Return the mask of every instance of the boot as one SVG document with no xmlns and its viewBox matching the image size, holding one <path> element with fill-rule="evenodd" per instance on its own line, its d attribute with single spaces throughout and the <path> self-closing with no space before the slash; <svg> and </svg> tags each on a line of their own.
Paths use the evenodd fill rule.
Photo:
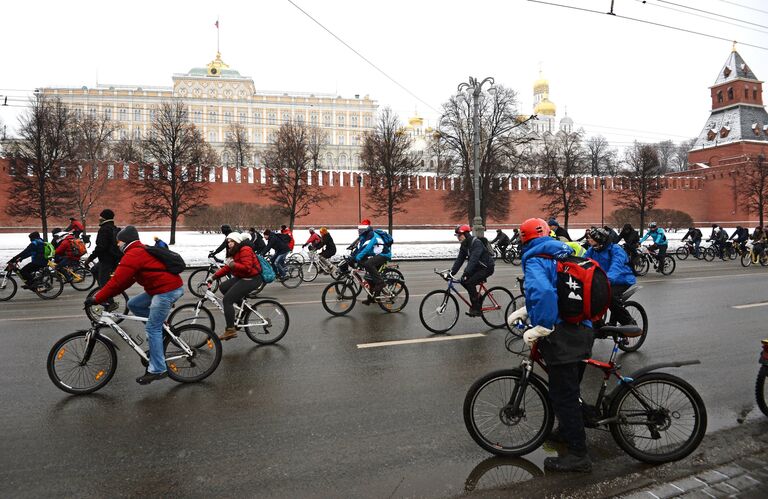
<svg viewBox="0 0 768 499">
<path fill-rule="evenodd" d="M 570 453 L 560 457 L 549 457 L 544 460 L 544 468 L 546 471 L 559 472 L 592 472 L 592 462 L 588 455 L 580 456 Z"/>
<path fill-rule="evenodd" d="M 236 327 L 227 327 L 222 335 L 219 336 L 219 340 L 226 341 L 237 337 Z"/>
<path fill-rule="evenodd" d="M 480 317 L 482 314 L 480 306 L 476 299 L 472 299 L 474 300 L 471 300 L 471 304 L 468 312 L 466 312 L 466 315 L 470 317 Z"/>
</svg>

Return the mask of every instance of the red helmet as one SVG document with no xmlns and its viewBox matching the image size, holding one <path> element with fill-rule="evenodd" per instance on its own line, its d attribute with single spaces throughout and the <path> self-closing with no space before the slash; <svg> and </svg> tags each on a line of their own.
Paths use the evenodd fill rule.
<svg viewBox="0 0 768 499">
<path fill-rule="evenodd" d="M 520 226 L 521 241 L 524 243 L 536 238 L 548 236 L 550 231 L 547 221 L 540 218 L 532 218 L 523 222 Z"/>
<path fill-rule="evenodd" d="M 472 229 L 471 229 L 469 225 L 465 224 L 461 224 L 463 225 L 458 225 L 455 229 L 455 235 L 458 235 L 462 233 L 466 234 L 470 233 Z"/>
</svg>

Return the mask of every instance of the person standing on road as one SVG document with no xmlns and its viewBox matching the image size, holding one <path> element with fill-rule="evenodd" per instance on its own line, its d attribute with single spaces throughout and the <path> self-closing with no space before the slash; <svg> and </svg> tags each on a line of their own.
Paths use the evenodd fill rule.
<svg viewBox="0 0 768 499">
<path fill-rule="evenodd" d="M 90 264 L 93 260 L 98 259 L 97 281 L 99 286 L 103 288 L 115 270 L 122 257 L 122 253 L 118 247 L 116 237 L 119 230 L 115 225 L 114 221 L 115 213 L 110 209 L 103 209 L 99 216 L 99 228 L 96 240 L 96 247 L 86 261 L 86 266 Z M 116 309 L 117 305 L 110 297 L 106 305 L 107 311 L 112 311 Z"/>
<path fill-rule="evenodd" d="M 528 320 L 533 327 L 524 333 L 524 340 L 529 346 L 538 340 L 538 348 L 547 365 L 549 381 L 549 397 L 560 424 L 551 437 L 557 436 L 565 440 L 568 451 L 564 456 L 545 458 L 544 470 L 560 472 L 591 472 L 592 465 L 587 449 L 579 385 L 585 366 L 583 360 L 590 358 L 594 336 L 590 321 L 577 324 L 565 323 L 560 316 L 558 308 L 557 279 L 557 258 L 572 255 L 572 249 L 563 242 L 549 237 L 549 225 L 542 219 L 527 219 L 520 227 L 521 237 L 524 245 L 521 265 L 525 276 L 525 306 L 515 311 L 507 320 L 511 323 Z"/>
<path fill-rule="evenodd" d="M 137 229 L 129 224 L 117 234 L 117 244 L 124 255 L 116 269 L 113 277 L 93 296 L 86 299 L 85 306 L 103 303 L 137 283 L 144 288 L 144 292 L 133 297 L 127 303 L 129 309 L 135 316 L 148 318 L 145 328 L 149 347 L 150 362 L 144 375 L 136 378 L 136 382 L 143 385 L 167 377 L 167 370 L 164 357 L 163 336 L 163 325 L 167 318 L 173 305 L 184 294 L 182 278 L 178 275 L 168 272 L 164 263 L 151 255 L 140 241 Z"/>
</svg>

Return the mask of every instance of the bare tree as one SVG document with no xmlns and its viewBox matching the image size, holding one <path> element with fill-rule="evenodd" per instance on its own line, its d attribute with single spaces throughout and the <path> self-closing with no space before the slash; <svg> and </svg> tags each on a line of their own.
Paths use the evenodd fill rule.
<svg viewBox="0 0 768 499">
<path fill-rule="evenodd" d="M 759 225 L 763 227 L 765 210 L 768 205 L 768 161 L 766 161 L 766 154 L 764 148 L 759 155 L 747 156 L 744 167 L 739 170 L 737 182 L 735 183 L 736 193 L 740 201 L 747 209 L 748 213 L 757 213 L 759 220 Z"/>
<path fill-rule="evenodd" d="M 517 128 L 528 120 L 519 120 L 517 93 L 502 86 L 496 86 L 496 92 L 483 97 L 479 106 L 480 126 L 480 165 L 479 169 L 481 198 L 480 215 L 485 221 L 487 216 L 504 219 L 509 211 L 510 189 L 499 189 L 521 168 L 523 157 L 523 145 L 531 141 L 523 134 L 524 128 Z M 474 207 L 473 160 L 473 136 L 472 103 L 453 95 L 443 106 L 443 113 L 439 120 L 437 144 L 442 156 L 439 166 L 446 176 L 460 176 L 461 188 L 444 197 L 444 202 L 454 216 L 472 220 L 475 215 Z"/>
<path fill-rule="evenodd" d="M 179 218 L 192 210 L 206 205 L 209 186 L 201 173 L 203 169 L 211 167 L 216 158 L 198 130 L 189 120 L 186 104 L 178 99 L 170 102 L 163 102 L 156 114 L 147 137 L 143 141 L 143 156 L 147 161 L 140 165 L 136 175 L 131 177 L 135 198 L 132 212 L 141 220 L 170 219 L 171 225 L 169 244 L 175 244 L 175 234 Z"/>
<path fill-rule="evenodd" d="M 682 141 L 675 147 L 672 164 L 673 164 L 676 171 L 683 171 L 687 170 L 689 166 L 688 161 L 688 154 L 690 150 L 692 150 L 697 138 L 693 138 L 691 139 Z"/>
<path fill-rule="evenodd" d="M 29 108 L 19 119 L 19 138 L 10 142 L 7 147 L 13 173 L 8 189 L 8 197 L 14 201 L 6 207 L 6 212 L 11 216 L 40 218 L 44 237 L 47 241 L 48 225 L 48 216 L 61 216 L 64 210 L 70 206 L 72 201 L 72 192 L 68 182 L 60 177 L 65 161 L 71 158 L 72 152 L 67 136 L 71 125 L 71 114 L 60 99 L 37 95 L 31 99 Z"/>
<path fill-rule="evenodd" d="M 654 207 L 662 192 L 659 177 L 661 173 L 656 146 L 649 144 L 643 144 L 635 142 L 633 146 L 625 151 L 625 183 L 623 191 L 616 198 L 616 204 L 621 207 L 627 208 L 640 217 L 640 231 L 644 226 L 646 213 Z"/>
<path fill-rule="evenodd" d="M 311 159 L 313 169 L 317 171 L 320 167 L 320 162 L 325 144 L 327 144 L 328 136 L 327 132 L 315 126 L 311 126 L 309 129 L 308 151 Z"/>
<path fill-rule="evenodd" d="M 610 176 L 615 175 L 615 171 L 616 161 L 615 162 L 616 151 L 610 148 L 608 141 L 602 136 L 592 136 L 584 142 L 585 152 L 592 176 Z"/>
<path fill-rule="evenodd" d="M 546 200 L 545 210 L 548 215 L 553 216 L 563 215 L 564 227 L 568 228 L 570 215 L 575 215 L 585 208 L 593 192 L 583 186 L 583 177 L 589 173 L 590 169 L 581 140 L 581 132 L 568 133 L 560 132 L 553 136 L 549 135 L 544 137 L 541 152 L 536 156 L 544 174 L 542 181 L 542 188 L 537 195 Z"/>
<path fill-rule="evenodd" d="M 229 154 L 231 161 L 230 165 L 239 170 L 250 165 L 252 162 L 253 147 L 249 141 L 247 135 L 247 131 L 243 125 L 233 122 L 229 127 L 226 133 L 225 139 L 224 152 Z"/>
<path fill-rule="evenodd" d="M 303 123 L 284 123 L 279 129 L 273 143 L 269 144 L 263 155 L 265 166 L 270 175 L 267 181 L 268 188 L 273 198 L 289 217 L 289 227 L 293 229 L 296 218 L 310 213 L 311 207 L 324 202 L 329 202 L 336 197 L 326 194 L 322 188 L 316 184 L 310 185 L 306 181 L 311 168 L 312 159 L 309 147 L 310 137 L 310 128 Z"/>
<path fill-rule="evenodd" d="M 667 173 L 672 170 L 672 166 L 674 162 L 675 152 L 675 146 L 671 139 L 659 142 L 655 145 L 657 152 L 661 174 Z"/>
<path fill-rule="evenodd" d="M 361 157 L 363 168 L 370 176 L 369 188 L 370 196 L 376 202 L 366 202 L 366 208 L 376 215 L 387 215 L 388 229 L 392 233 L 394 214 L 406 212 L 405 203 L 417 195 L 416 187 L 410 185 L 408 179 L 418 171 L 421 155 L 411 152 L 413 139 L 402 130 L 402 124 L 391 108 L 385 108 L 380 114 L 375 129 L 364 136 Z"/>
<path fill-rule="evenodd" d="M 122 138 L 113 144 L 110 156 L 118 161 L 129 163 L 133 162 L 134 164 L 142 160 L 142 146 L 141 141 L 128 138 Z"/>
</svg>

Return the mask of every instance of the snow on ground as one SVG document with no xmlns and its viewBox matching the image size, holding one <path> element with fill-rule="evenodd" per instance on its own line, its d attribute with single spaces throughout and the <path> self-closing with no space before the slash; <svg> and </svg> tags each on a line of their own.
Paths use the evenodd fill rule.
<svg viewBox="0 0 768 499">
<path fill-rule="evenodd" d="M 450 259 L 456 257 L 458 250 L 458 243 L 451 230 L 437 229 L 396 229 L 393 233 L 394 242 L 393 255 L 394 260 L 419 259 Z M 222 234 L 203 234 L 191 231 L 185 231 L 176 233 L 176 244 L 170 248 L 179 253 L 190 266 L 203 265 L 207 263 L 207 253 L 217 247 L 223 240 Z M 29 242 L 27 233 L 2 233 L 0 237 L 0 265 L 4 263 L 24 249 Z M 331 229 L 331 233 L 337 246 L 337 254 L 343 254 L 346 247 L 357 238 L 357 229 Z M 153 236 L 158 236 L 167 242 L 169 238 L 169 232 L 151 231 L 142 231 L 139 236 L 144 243 L 153 245 Z M 296 242 L 295 251 L 299 251 L 309 236 L 308 230 L 296 230 L 293 235 Z M 671 250 L 675 250 L 685 231 L 667 232 Z M 582 237 L 584 229 L 574 229 L 569 231 L 572 238 Z M 491 240 L 496 235 L 494 230 L 488 234 Z M 730 234 L 735 230 L 730 228 L 726 231 Z M 91 249 L 95 243 L 95 232 Z"/>
</svg>

